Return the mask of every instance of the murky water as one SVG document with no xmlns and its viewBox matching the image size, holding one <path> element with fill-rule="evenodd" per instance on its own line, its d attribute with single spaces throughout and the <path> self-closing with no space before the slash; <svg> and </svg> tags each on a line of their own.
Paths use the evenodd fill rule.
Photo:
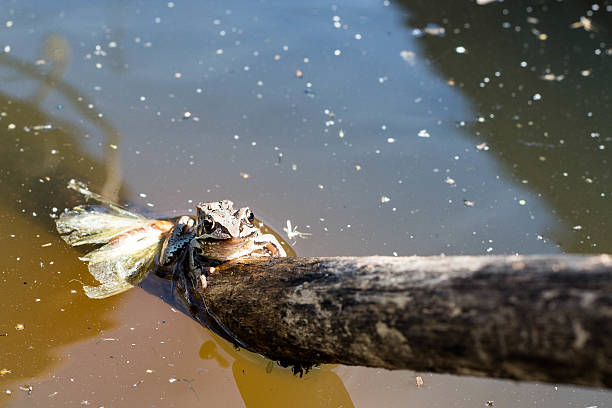
<svg viewBox="0 0 612 408">
<path fill-rule="evenodd" d="M 0 403 L 7 406 L 288 406 L 354 406 L 475 407 L 493 401 L 497 407 L 611 407 L 611 391 L 361 368 L 324 366 L 301 379 L 259 357 L 236 351 L 181 312 L 170 296 L 157 297 L 140 288 L 100 302 L 85 298 L 80 283 L 93 283 L 76 251 L 66 246 L 54 232 L 53 217 L 78 201 L 64 186 L 69 178 L 78 178 L 97 190 L 151 214 L 170 216 L 193 211 L 195 201 L 227 198 L 249 206 L 280 233 L 288 220 L 311 237 L 293 242 L 298 255 L 372 255 L 612 252 L 612 152 L 611 2 L 507 2 L 482 5 L 460 1 L 416 2 L 401 1 L 279 2 L 146 2 L 0 1 L 0 134 L 2 138 L 0 174 L 0 309 L 0 370 Z M 414 376 L 422 375 L 426 386 L 417 389 Z"/>
</svg>

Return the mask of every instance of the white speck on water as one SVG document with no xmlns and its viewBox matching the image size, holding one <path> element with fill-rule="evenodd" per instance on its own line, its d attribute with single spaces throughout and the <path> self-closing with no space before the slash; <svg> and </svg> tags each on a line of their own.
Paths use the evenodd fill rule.
<svg viewBox="0 0 612 408">
<path fill-rule="evenodd" d="M 14 24 L 12 20 L 11 22 L 10 20 L 6 22 L 6 26 L 7 28 L 11 28 L 13 25 Z"/>
<path fill-rule="evenodd" d="M 535 101 L 541 100 L 542 98 L 541 94 L 537 93 L 533 95 L 532 98 Z"/>
<path fill-rule="evenodd" d="M 381 196 L 380 201 L 382 203 L 386 203 L 390 201 L 391 199 L 390 197 L 386 196 Z"/>
<path fill-rule="evenodd" d="M 337 49 L 335 50 L 334 51 L 334 55 L 337 56 L 341 55 L 341 50 Z"/>
<path fill-rule="evenodd" d="M 111 48 L 115 48 L 117 47 L 117 43 L 115 41 L 111 41 L 110 43 L 109 41 L 108 47 Z"/>
<path fill-rule="evenodd" d="M 388 139 L 387 137 L 387 142 L 390 143 L 390 144 L 395 142 L 396 140 L 395 138 L 389 137 Z"/>
<path fill-rule="evenodd" d="M 444 182 L 450 185 L 454 185 L 455 184 L 455 180 L 452 178 L 447 176 L 444 181 L 446 181 Z"/>
<path fill-rule="evenodd" d="M 414 66 L 416 62 L 416 55 L 413 51 L 403 50 L 401 52 L 400 50 L 400 55 L 403 60 L 411 66 Z"/>
<path fill-rule="evenodd" d="M 146 203 L 146 205 L 150 207 L 154 207 L 154 204 L 152 203 Z"/>
<path fill-rule="evenodd" d="M 467 52 L 466 48 L 462 46 L 457 46 L 455 50 L 457 54 L 463 54 Z"/>
<path fill-rule="evenodd" d="M 358 40 L 362 39 L 362 35 L 358 33 L 354 35 L 354 37 L 357 41 Z"/>
<path fill-rule="evenodd" d="M 175 383 L 173 382 L 179 381 L 175 378 L 170 378 L 169 381 L 171 383 Z"/>
<path fill-rule="evenodd" d="M 522 199 L 520 200 L 519 201 L 519 205 L 523 206 L 526 205 L 526 200 Z"/>
<path fill-rule="evenodd" d="M 431 136 L 429 132 L 425 129 L 423 129 L 418 132 L 417 136 L 423 138 L 429 138 Z"/>
<path fill-rule="evenodd" d="M 148 195 L 144 193 L 140 193 L 139 196 L 139 197 L 144 198 L 148 197 L 146 196 Z"/>
<path fill-rule="evenodd" d="M 10 53 L 11 49 L 10 45 L 6 45 L 4 48 L 4 52 L 6 53 Z"/>
<path fill-rule="evenodd" d="M 571 228 L 575 229 L 573 230 L 577 230 L 577 231 L 582 229 L 583 227 L 581 225 L 577 225 Z"/>
<path fill-rule="evenodd" d="M 174 8 L 175 4 L 174 2 L 168 2 L 167 4 L 168 8 Z"/>
<path fill-rule="evenodd" d="M 142 101 L 146 101 L 146 97 L 144 96 L 140 96 L 139 100 Z"/>
<path fill-rule="evenodd" d="M 178 79 L 180 79 L 182 77 L 182 73 L 178 72 L 176 72 L 175 74 L 174 72 L 174 77 Z"/>
</svg>

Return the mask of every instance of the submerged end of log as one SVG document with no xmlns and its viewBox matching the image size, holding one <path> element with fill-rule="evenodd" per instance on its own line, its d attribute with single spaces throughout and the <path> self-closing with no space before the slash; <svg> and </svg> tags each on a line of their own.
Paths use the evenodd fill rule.
<svg viewBox="0 0 612 408">
<path fill-rule="evenodd" d="M 535 381 L 561 382 L 594 386 L 612 386 L 612 259 L 607 256 L 550 255 L 546 256 L 371 257 L 283 258 L 234 261 L 223 265 L 205 279 L 206 288 L 201 287 L 202 277 L 191 277 L 192 293 L 201 300 L 200 312 L 219 326 L 228 337 L 249 349 L 273 359 L 303 367 L 319 363 L 334 363 Z"/>
</svg>

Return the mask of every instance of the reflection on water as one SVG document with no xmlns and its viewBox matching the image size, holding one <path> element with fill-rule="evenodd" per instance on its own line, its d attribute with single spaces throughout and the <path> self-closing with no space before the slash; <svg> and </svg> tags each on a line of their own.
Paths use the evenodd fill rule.
<svg viewBox="0 0 612 408">
<path fill-rule="evenodd" d="M 79 125 L 56 118 L 40 110 L 40 106 L 51 92 L 58 91 L 77 106 L 86 102 L 74 88 L 62 83 L 62 77 L 68 65 L 70 50 L 65 39 L 57 35 L 51 35 L 46 38 L 43 49 L 44 61 L 51 67 L 47 73 L 40 73 L 34 65 L 6 55 L 0 55 L 0 66 L 7 68 L 24 79 L 38 84 L 31 97 L 23 100 L 0 92 L 0 109 L 5 140 L 0 155 L 3 165 L 0 227 L 4 257 L 0 259 L 4 285 L 0 302 L 0 306 L 4 311 L 1 331 L 4 335 L 2 364 L 11 369 L 11 379 L 25 379 L 34 377 L 58 362 L 54 347 L 86 340 L 113 326 L 112 320 L 105 315 L 106 306 L 93 304 L 76 289 L 81 278 L 82 265 L 76 252 L 62 246 L 53 230 L 53 216 L 57 215 L 64 204 L 73 201 L 64 186 L 71 174 L 85 174 L 94 182 L 118 191 L 119 174 L 104 178 L 104 172 L 92 171 L 107 168 L 106 175 L 112 174 L 116 170 L 112 167 L 116 154 L 108 154 L 106 164 L 85 154 L 79 146 L 77 135 L 83 131 Z M 85 108 L 83 118 L 90 120 L 107 132 L 109 142 L 117 143 L 117 133 L 106 121 L 95 116 L 96 111 Z M 17 325 L 23 325 L 24 329 L 16 332 Z"/>
<path fill-rule="evenodd" d="M 0 328 L 0 371 L 0 402 L 15 406 L 130 405 L 153 406 L 284 406 L 304 403 L 309 406 L 484 406 L 489 399 L 497 406 L 606 406 L 612 404 L 611 392 L 426 374 L 424 388 L 415 387 L 415 373 L 348 367 L 322 367 L 301 379 L 261 358 L 233 348 L 189 318 L 164 279 L 152 276 L 140 288 L 104 301 L 91 301 L 81 293 L 81 283 L 93 283 L 76 251 L 65 246 L 54 231 L 53 215 L 79 202 L 64 186 L 71 177 L 86 181 L 92 189 L 162 216 L 190 213 L 197 201 L 228 198 L 250 206 L 279 232 L 288 220 L 312 236 L 295 242 L 300 255 L 462 254 L 557 252 L 610 252 L 610 120 L 610 4 L 494 2 L 485 6 L 462 2 L 399 2 L 281 3 L 231 1 L 194 3 L 166 2 L 154 5 L 114 1 L 88 5 L 64 0 L 55 2 L 0 2 L 0 134 L 3 138 L 0 172 L 0 241 L 5 255 L 0 261 L 0 306 L 5 312 Z M 596 30 L 569 27 L 582 17 L 590 18 Z"/>
<path fill-rule="evenodd" d="M 272 362 L 252 353 L 246 351 L 238 352 L 227 342 L 214 336 L 216 340 L 204 342 L 200 350 L 200 357 L 204 359 L 214 359 L 223 367 L 229 366 L 228 362 L 218 350 L 217 345 L 233 358 L 232 372 L 241 395 L 246 406 L 253 407 L 285 406 L 308 407 L 318 406 L 333 407 L 352 407 L 353 404 L 348 393 L 338 375 L 331 370 L 331 366 L 326 366 L 315 368 L 303 378 L 293 375 L 290 369 L 281 369 Z"/>
<path fill-rule="evenodd" d="M 467 7 L 459 2 L 445 1 L 443 7 L 433 9 L 425 2 L 399 1 L 408 12 L 407 25 L 416 28 L 427 22 L 443 24 L 448 35 L 444 37 L 426 35 L 419 38 L 425 56 L 445 80 L 453 83 L 469 100 L 479 119 L 469 118 L 463 132 L 477 145 L 484 142 L 492 155 L 506 168 L 504 173 L 533 191 L 552 208 L 552 212 L 561 224 L 544 232 L 567 252 L 595 253 L 612 252 L 612 239 L 609 234 L 612 211 L 610 200 L 612 196 L 612 124 L 608 116 L 612 110 L 610 64 L 611 49 L 609 44 L 612 13 L 594 13 L 599 5 L 590 10 L 585 2 L 544 2 L 537 4 L 510 2 L 482 7 Z M 587 15 L 597 29 L 593 31 L 569 28 Z M 455 50 L 459 45 L 468 51 L 460 55 Z M 611 7 L 607 2 L 601 9 Z"/>
</svg>

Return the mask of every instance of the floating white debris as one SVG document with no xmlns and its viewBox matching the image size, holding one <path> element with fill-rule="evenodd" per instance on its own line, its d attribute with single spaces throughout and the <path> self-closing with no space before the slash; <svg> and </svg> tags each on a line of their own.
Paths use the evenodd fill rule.
<svg viewBox="0 0 612 408">
<path fill-rule="evenodd" d="M 450 184 L 448 185 L 453 185 L 455 184 L 455 180 L 452 178 L 448 176 L 444 179 L 445 183 Z"/>
<path fill-rule="evenodd" d="M 435 24 L 428 24 L 423 30 L 425 33 L 434 36 L 444 36 L 445 34 L 445 28 Z"/>
<path fill-rule="evenodd" d="M 417 135 L 419 137 L 425 138 L 429 138 L 431 136 L 429 132 L 425 129 L 423 129 L 419 131 Z"/>
<path fill-rule="evenodd" d="M 593 26 L 592 21 L 588 18 L 584 16 L 581 16 L 579 21 L 574 23 L 569 26 L 572 28 L 584 28 L 585 31 L 590 31 L 594 30 L 595 27 Z"/>
<path fill-rule="evenodd" d="M 572 228 L 575 230 L 581 230 L 583 227 L 581 225 L 577 225 Z"/>
<path fill-rule="evenodd" d="M 50 124 L 45 124 L 43 125 L 36 125 L 31 128 L 34 130 L 50 130 L 54 127 Z"/>
<path fill-rule="evenodd" d="M 387 137 L 387 142 L 391 144 L 394 143 L 395 143 L 396 139 L 391 137 L 389 137 L 388 139 Z"/>
<path fill-rule="evenodd" d="M 300 238 L 305 239 L 309 236 L 313 234 L 301 232 L 297 230 L 298 226 L 292 227 L 291 221 L 287 219 L 286 225 L 287 226 L 282 229 L 287 233 L 287 236 L 289 240 L 293 240 L 295 238 Z"/>
<path fill-rule="evenodd" d="M 565 77 L 564 75 L 556 75 L 552 73 L 549 73 L 542 75 L 540 78 L 547 81 L 558 81 L 558 82 L 562 81 Z"/>
<path fill-rule="evenodd" d="M 477 145 L 476 146 L 477 150 L 483 151 L 488 151 L 489 149 L 488 143 L 484 142 Z"/>
<path fill-rule="evenodd" d="M 538 101 L 542 99 L 542 98 L 541 94 L 537 93 L 533 95 L 532 98 L 534 101 Z"/>
<path fill-rule="evenodd" d="M 391 200 L 390 197 L 385 196 L 381 196 L 380 201 L 382 203 L 386 203 L 390 201 Z"/>
<path fill-rule="evenodd" d="M 412 51 L 402 50 L 400 53 L 401 58 L 407 63 L 411 66 L 414 66 L 416 62 L 416 54 Z"/>
<path fill-rule="evenodd" d="M 455 52 L 459 54 L 463 54 L 467 52 L 467 49 L 466 48 L 462 46 L 458 46 L 457 48 L 456 46 Z"/>
<path fill-rule="evenodd" d="M 519 205 L 523 206 L 526 205 L 526 200 L 522 199 L 518 201 Z"/>
<path fill-rule="evenodd" d="M 477 5 L 486 5 L 497 1 L 499 0 L 476 0 Z"/>
</svg>

